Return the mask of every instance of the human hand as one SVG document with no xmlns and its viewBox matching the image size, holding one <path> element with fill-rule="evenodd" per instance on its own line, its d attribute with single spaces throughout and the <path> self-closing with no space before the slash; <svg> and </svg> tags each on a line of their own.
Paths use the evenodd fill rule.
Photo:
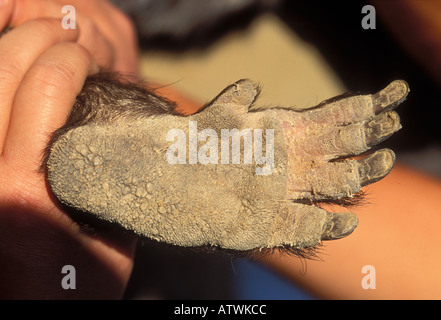
<svg viewBox="0 0 441 320">
<path fill-rule="evenodd" d="M 81 0 L 68 1 L 66 0 L 7 0 L 0 14 L 0 30 L 4 29 L 6 26 L 15 27 L 33 19 L 46 18 L 60 19 L 64 18 L 67 14 L 62 12 L 64 5 L 72 5 L 75 9 L 76 27 L 79 33 L 76 42 L 86 48 L 95 59 L 100 66 L 108 71 L 114 71 L 137 80 L 139 70 L 138 61 L 138 51 L 136 31 L 131 20 L 122 12 L 109 2 L 104 0 L 93 0 L 95 1 Z"/>
<path fill-rule="evenodd" d="M 44 175 L 38 172 L 43 150 L 51 133 L 65 122 L 87 76 L 96 73 L 100 66 L 113 71 L 136 72 L 136 58 L 130 61 L 129 57 L 136 57 L 136 50 L 124 50 L 117 43 L 118 39 L 124 44 L 133 34 L 123 33 L 115 34 L 111 27 L 112 22 L 104 22 L 105 13 L 87 14 L 101 3 L 110 16 L 112 11 L 104 1 L 78 1 L 77 14 L 78 29 L 66 30 L 62 28 L 60 17 L 62 1 L 18 1 L 8 1 L 0 10 L 0 29 L 11 25 L 15 28 L 0 39 L 0 238 L 0 295 L 4 298 L 90 298 L 120 298 L 130 275 L 133 259 L 134 239 L 114 236 L 108 237 L 103 233 L 92 235 L 84 233 L 58 206 L 48 189 Z M 64 265 L 71 265 L 75 267 L 78 284 L 75 290 L 66 290 L 60 285 L 64 276 L 61 272 Z M 93 42 L 88 30 L 92 30 L 97 40 Z M 108 43 L 108 46 L 100 47 L 100 43 Z M 119 13 L 113 12 L 113 16 L 123 16 Z M 54 15 L 59 7 L 58 17 Z M 104 36 L 112 33 L 112 38 Z"/>
</svg>

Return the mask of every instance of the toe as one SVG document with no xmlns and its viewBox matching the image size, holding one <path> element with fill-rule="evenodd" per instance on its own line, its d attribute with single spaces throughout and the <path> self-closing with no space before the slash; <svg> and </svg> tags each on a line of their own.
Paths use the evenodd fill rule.
<svg viewBox="0 0 441 320">
<path fill-rule="evenodd" d="M 400 121 L 399 117 L 397 113 L 393 111 L 389 111 L 380 114 L 370 121 L 364 125 L 365 129 L 366 143 L 369 147 L 371 147 L 380 143 L 390 137 L 394 133 L 401 129 Z"/>
<path fill-rule="evenodd" d="M 389 149 L 382 149 L 377 151 L 371 155 L 365 158 L 358 161 L 358 168 L 360 180 L 360 185 L 363 186 L 376 182 L 385 177 L 392 169 L 395 163 L 395 155 L 393 151 Z"/>
<path fill-rule="evenodd" d="M 354 213 L 348 212 L 346 213 L 329 213 L 332 217 L 327 224 L 323 233 L 322 234 L 322 240 L 333 240 L 342 238 L 347 236 L 352 233 L 355 228 L 356 228 L 358 224 L 358 218 Z"/>
<path fill-rule="evenodd" d="M 372 96 L 372 101 L 375 113 L 383 112 L 381 111 L 385 110 L 389 110 L 393 109 L 401 103 L 406 97 L 409 92 L 409 87 L 406 81 L 400 80 L 396 80 L 391 83 L 384 89 L 377 93 Z"/>
</svg>

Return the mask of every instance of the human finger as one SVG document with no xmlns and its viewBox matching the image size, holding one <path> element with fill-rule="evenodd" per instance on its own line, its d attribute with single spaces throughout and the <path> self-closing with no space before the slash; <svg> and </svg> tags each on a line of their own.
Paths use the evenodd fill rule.
<svg viewBox="0 0 441 320">
<path fill-rule="evenodd" d="M 62 42 L 55 45 L 43 53 L 34 63 L 26 74 L 18 89 L 14 102 L 4 148 L 4 155 L 7 160 L 12 159 L 20 161 L 22 165 L 29 165 L 34 169 L 38 168 L 39 161 L 49 135 L 66 121 L 76 97 L 81 90 L 87 76 L 98 71 L 96 63 L 86 49 L 74 42 Z"/>
<path fill-rule="evenodd" d="M 106 38 L 97 25 L 96 18 L 88 13 L 84 13 L 80 10 L 79 5 L 82 1 L 70 1 L 65 3 L 70 7 L 65 6 L 63 2 L 36 0 L 29 1 L 21 0 L 17 0 L 9 25 L 13 27 L 18 26 L 30 20 L 44 18 L 52 18 L 59 19 L 62 24 L 63 28 L 70 29 L 79 29 L 79 34 L 77 42 L 88 49 L 100 66 L 111 69 L 114 63 L 114 51 L 113 44 Z M 65 22 L 69 20 L 69 25 Z M 93 3 L 96 1 L 87 1 Z M 109 20 L 108 16 L 106 19 Z"/>
<path fill-rule="evenodd" d="M 77 30 L 65 30 L 61 28 L 60 21 L 55 19 L 37 19 L 26 23 L 5 34 L 0 41 L 0 140 L 0 155 L 2 151 L 10 117 L 11 108 L 15 93 L 24 75 L 37 58 L 45 51 L 56 43 L 62 41 L 75 41 L 78 35 Z"/>
<path fill-rule="evenodd" d="M 5 0 L 0 3 L 0 30 L 4 30 L 7 26 L 12 14 L 14 9 L 14 5 L 15 1 L 11 0 Z"/>
<path fill-rule="evenodd" d="M 135 78 L 138 76 L 139 67 L 138 63 L 139 59 L 138 44 L 135 26 L 131 19 L 124 13 L 110 2 L 103 0 L 99 0 L 91 1 L 84 0 L 80 1 L 76 1 L 74 5 L 78 12 L 91 19 L 104 37 L 110 44 L 113 50 L 114 58 L 112 68 L 114 70 Z M 73 2 L 69 0 L 57 0 L 60 4 L 68 5 Z M 79 19 L 80 27 L 82 22 Z"/>
</svg>

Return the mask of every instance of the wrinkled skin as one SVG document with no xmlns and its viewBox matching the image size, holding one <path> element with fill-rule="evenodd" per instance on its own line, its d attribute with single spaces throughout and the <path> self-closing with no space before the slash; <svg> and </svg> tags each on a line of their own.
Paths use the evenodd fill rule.
<svg viewBox="0 0 441 320">
<path fill-rule="evenodd" d="M 102 219 L 116 223 L 143 236 L 179 246 L 211 246 L 240 251 L 267 248 L 284 247 L 299 249 L 312 247 L 324 240 L 338 239 L 349 235 L 359 223 L 356 215 L 350 212 L 330 213 L 319 207 L 315 203 L 351 198 L 364 186 L 377 181 L 386 176 L 393 168 L 395 157 L 391 150 L 381 149 L 362 159 L 356 160 L 347 157 L 361 154 L 388 137 L 401 128 L 398 115 L 392 109 L 404 100 L 409 90 L 405 81 L 395 81 L 377 94 L 334 98 L 312 108 L 300 111 L 288 107 L 259 109 L 253 105 L 260 91 L 258 85 L 249 80 L 240 80 L 223 91 L 211 102 L 194 115 L 182 116 L 175 113 L 171 105 L 147 92 L 152 100 L 140 107 L 133 96 L 121 90 L 113 102 L 98 102 L 88 120 L 71 125 L 56 133 L 48 149 L 47 172 L 51 188 L 61 202 L 77 209 L 91 213 Z M 262 156 L 273 154 L 273 165 L 258 173 L 266 165 L 258 161 L 255 153 L 251 164 L 245 162 L 244 147 L 240 148 L 241 161 L 224 163 L 221 158 L 221 132 L 226 129 L 261 129 L 265 134 L 262 141 Z M 209 136 L 201 137 L 197 143 L 198 160 L 192 164 L 191 134 L 188 130 L 195 125 L 199 134 L 205 129 Z M 179 136 L 167 137 L 171 129 L 185 134 L 184 149 L 177 148 Z M 178 154 L 179 150 L 186 152 L 180 163 L 170 164 L 169 157 Z M 137 107 L 137 113 L 112 112 L 111 103 L 115 109 Z M 85 83 L 92 93 L 97 84 Z M 211 163 L 203 164 L 201 159 L 211 159 Z M 267 129 L 273 130 L 273 141 L 269 135 Z M 233 147 L 229 147 L 230 155 L 234 154 Z M 173 145 L 175 152 L 167 153 Z M 151 112 L 156 108 L 162 112 Z"/>
</svg>

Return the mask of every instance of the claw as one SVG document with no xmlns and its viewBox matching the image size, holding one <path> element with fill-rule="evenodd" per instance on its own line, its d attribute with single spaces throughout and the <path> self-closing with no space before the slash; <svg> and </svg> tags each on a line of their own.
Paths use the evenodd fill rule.
<svg viewBox="0 0 441 320">
<path fill-rule="evenodd" d="M 366 142 L 369 147 L 371 147 L 380 143 L 389 137 L 394 133 L 401 129 L 400 121 L 399 117 L 397 113 L 392 111 L 382 113 L 367 123 L 365 124 L 366 136 Z"/>
<path fill-rule="evenodd" d="M 260 89 L 258 83 L 248 79 L 243 79 L 236 82 L 223 90 L 209 105 L 232 105 L 237 107 L 241 109 L 246 112 L 260 94 Z"/>
<path fill-rule="evenodd" d="M 359 169 L 360 185 L 363 186 L 376 182 L 385 177 L 392 169 L 395 163 L 395 155 L 392 150 L 388 149 L 382 149 L 377 151 L 371 155 L 365 158 L 358 161 Z"/>
<path fill-rule="evenodd" d="M 327 223 L 326 228 L 321 237 L 322 240 L 333 240 L 342 238 L 347 236 L 352 233 L 355 228 L 356 228 L 358 224 L 358 218 L 354 213 L 348 212 L 346 213 L 328 213 L 333 216 L 331 220 Z"/>
<path fill-rule="evenodd" d="M 410 90 L 408 85 L 406 81 L 400 80 L 396 80 L 391 83 L 384 89 L 377 93 L 372 96 L 372 100 L 374 108 L 375 113 L 381 112 L 385 110 L 392 110 L 402 102 L 406 97 Z"/>
</svg>

